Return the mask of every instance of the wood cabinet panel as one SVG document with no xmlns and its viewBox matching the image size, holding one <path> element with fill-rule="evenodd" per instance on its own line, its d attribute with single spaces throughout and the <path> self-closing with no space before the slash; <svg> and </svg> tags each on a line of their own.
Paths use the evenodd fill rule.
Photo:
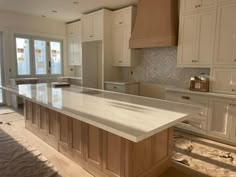
<svg viewBox="0 0 236 177">
<path fill-rule="evenodd" d="M 49 114 L 48 129 L 48 134 L 56 138 L 57 137 L 58 137 L 59 130 L 58 121 L 58 115 L 55 111 L 51 110 L 49 110 Z"/>
<path fill-rule="evenodd" d="M 59 135 L 60 139 L 59 139 L 61 143 L 63 143 L 68 146 L 69 140 L 69 130 L 70 126 L 69 128 L 70 125 L 69 120 L 70 122 L 70 118 L 64 115 L 60 114 L 59 117 L 60 126 L 60 130 Z"/>
<path fill-rule="evenodd" d="M 73 149 L 81 153 L 82 153 L 82 149 L 83 145 L 82 140 L 82 125 L 81 121 L 80 121 L 73 119 L 72 122 L 72 149 Z"/>
<path fill-rule="evenodd" d="M 124 156 L 125 146 L 125 142 L 122 138 L 110 133 L 105 132 L 103 135 L 103 160 L 104 158 L 103 169 L 104 173 L 105 173 L 110 177 L 123 177 L 124 175 L 124 164 L 125 164 L 124 160 L 125 160 Z"/>
<path fill-rule="evenodd" d="M 87 125 L 86 130 L 86 136 L 85 151 L 85 157 L 87 162 L 93 166 L 100 169 L 102 168 L 102 132 L 100 129 L 93 126 Z"/>
<path fill-rule="evenodd" d="M 40 114 L 40 106 L 37 104 L 32 104 L 32 124 L 36 126 L 38 126 L 39 122 Z"/>
<path fill-rule="evenodd" d="M 32 103 L 26 100 L 25 103 L 25 115 L 26 121 L 27 121 L 31 122 L 32 120 Z"/>
<path fill-rule="evenodd" d="M 169 156 L 170 152 L 170 141 L 172 140 L 172 136 L 170 136 L 170 129 L 169 129 L 151 137 L 139 143 L 134 143 L 123 138 L 77 120 L 55 111 L 45 108 L 34 103 L 28 102 L 26 101 L 25 115 L 27 116 L 26 121 L 29 120 L 29 116 L 35 116 L 38 112 L 40 113 L 39 122 L 39 126 L 37 128 L 30 128 L 35 126 L 31 120 L 27 125 L 31 131 L 41 138 L 47 143 L 69 158 L 73 160 L 87 170 L 93 175 L 99 177 L 141 177 L 158 176 L 170 166 L 170 160 Z M 35 108 L 39 107 L 39 111 Z M 35 111 L 31 111 L 33 108 Z M 44 130 L 46 126 L 46 132 Z"/>
<path fill-rule="evenodd" d="M 40 130 L 42 130 L 46 132 L 47 128 L 48 113 L 48 112 L 47 108 L 46 108 L 42 106 L 40 108 L 40 118 L 39 123 L 40 121 L 39 126 Z"/>
<path fill-rule="evenodd" d="M 153 151 L 152 155 L 153 159 L 152 158 L 152 163 L 155 164 L 161 160 L 165 158 L 169 155 L 169 148 L 168 148 L 170 144 L 169 145 L 169 140 L 168 135 L 169 137 L 169 133 L 168 131 L 164 131 L 160 133 L 159 136 L 154 136 L 152 140 L 152 153 Z M 153 149 L 153 147 L 158 147 L 161 143 L 164 147 L 168 147 L 166 148 L 161 148 Z"/>
</svg>

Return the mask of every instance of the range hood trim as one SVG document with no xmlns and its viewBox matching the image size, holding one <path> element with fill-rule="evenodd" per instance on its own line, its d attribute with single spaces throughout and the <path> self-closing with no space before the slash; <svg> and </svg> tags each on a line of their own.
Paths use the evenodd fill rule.
<svg viewBox="0 0 236 177">
<path fill-rule="evenodd" d="M 147 48 L 162 47 L 177 46 L 178 42 L 178 30 L 179 16 L 178 11 L 179 7 L 178 0 L 139 0 L 137 10 L 137 14 L 134 27 L 129 43 L 129 48 Z"/>
</svg>

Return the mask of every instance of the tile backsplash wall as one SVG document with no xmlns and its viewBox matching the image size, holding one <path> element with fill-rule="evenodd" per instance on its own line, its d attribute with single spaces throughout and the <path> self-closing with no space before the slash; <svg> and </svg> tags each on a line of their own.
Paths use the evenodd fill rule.
<svg viewBox="0 0 236 177">
<path fill-rule="evenodd" d="M 178 68 L 176 67 L 177 61 L 177 47 L 164 47 L 166 48 L 161 48 L 143 49 L 143 56 L 138 66 L 131 68 L 124 68 L 122 69 L 123 77 L 124 80 L 128 81 L 149 82 L 160 84 L 169 85 L 174 85 L 180 87 L 189 87 L 189 81 L 191 76 L 200 75 L 201 73 L 210 74 L 210 69 L 200 68 Z"/>
</svg>

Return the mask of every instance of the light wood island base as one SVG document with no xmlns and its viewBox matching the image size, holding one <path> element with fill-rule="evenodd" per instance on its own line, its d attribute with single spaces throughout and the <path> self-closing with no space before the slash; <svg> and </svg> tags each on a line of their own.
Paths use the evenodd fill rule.
<svg viewBox="0 0 236 177">
<path fill-rule="evenodd" d="M 170 128 L 142 141 L 136 143 L 113 134 L 88 124 L 45 107 L 27 100 L 25 102 L 25 110 L 26 128 L 42 139 L 44 141 L 57 150 L 69 158 L 77 163 L 91 174 L 97 177 L 157 177 L 169 168 L 171 164 L 171 153 L 172 151 L 171 146 L 173 129 Z"/>
</svg>

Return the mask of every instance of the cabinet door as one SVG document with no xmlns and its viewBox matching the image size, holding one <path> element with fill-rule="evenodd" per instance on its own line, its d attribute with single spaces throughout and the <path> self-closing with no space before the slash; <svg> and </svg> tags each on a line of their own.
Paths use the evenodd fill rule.
<svg viewBox="0 0 236 177">
<path fill-rule="evenodd" d="M 196 52 L 196 57 L 193 61 L 197 62 L 195 63 L 197 64 L 201 64 L 208 65 L 212 63 L 213 59 L 213 55 L 214 37 L 215 25 L 216 25 L 215 21 L 216 17 L 216 13 L 215 11 L 211 11 L 209 12 L 204 12 L 199 14 L 198 21 L 198 32 Z"/>
<path fill-rule="evenodd" d="M 68 65 L 74 65 L 74 37 L 72 36 L 67 36 L 67 51 L 68 61 Z"/>
<path fill-rule="evenodd" d="M 210 102 L 210 107 L 208 127 L 209 134 L 210 134 L 216 137 L 217 138 L 227 138 L 228 140 L 230 133 L 230 123 L 232 115 L 231 112 L 232 111 L 231 106 L 231 101 L 224 100 L 218 99 L 212 99 Z"/>
<path fill-rule="evenodd" d="M 83 15 L 82 22 L 82 40 L 85 41 L 91 41 L 93 38 L 93 16 L 91 15 L 85 15 L 84 17 Z"/>
<path fill-rule="evenodd" d="M 228 4 L 230 5 L 226 5 L 219 7 L 218 12 L 217 30 L 216 43 L 215 61 L 215 65 L 230 65 L 228 66 L 236 65 L 236 24 L 235 20 L 231 20 L 236 16 L 236 4 Z"/>
<path fill-rule="evenodd" d="M 123 28 L 123 33 L 122 37 L 123 39 L 122 43 L 123 53 L 122 51 L 123 55 L 122 53 L 123 57 L 123 61 L 122 65 L 125 66 L 130 66 L 131 64 L 131 49 L 129 47 L 129 42 L 131 35 L 131 31 L 129 27 L 125 27 L 127 28 Z"/>
<path fill-rule="evenodd" d="M 103 32 L 103 13 L 100 12 L 93 15 L 93 31 L 92 29 L 93 33 L 93 36 L 94 40 L 102 40 Z"/>
<path fill-rule="evenodd" d="M 232 110 L 232 119 L 230 125 L 231 123 L 230 132 L 230 140 L 235 141 L 236 141 L 236 103 L 235 101 L 232 105 L 233 109 Z"/>
<path fill-rule="evenodd" d="M 74 35 L 72 36 L 68 36 L 68 65 L 73 66 L 78 65 L 76 66 L 81 65 L 82 61 L 81 62 L 82 58 L 82 48 L 81 41 L 80 37 L 78 37 Z"/>
<path fill-rule="evenodd" d="M 212 85 L 212 90 L 213 92 L 226 93 L 233 93 L 232 86 L 232 80 L 233 70 L 229 69 L 222 69 L 217 68 L 213 69 L 213 78 L 211 83 Z"/>
<path fill-rule="evenodd" d="M 112 34 L 112 50 L 113 64 L 114 66 L 118 66 L 122 65 L 123 59 L 123 29 L 121 28 L 114 28 Z"/>
<path fill-rule="evenodd" d="M 80 37 L 76 37 L 75 35 L 74 39 L 73 52 L 74 60 L 73 65 L 77 65 L 77 66 L 82 64 L 82 46 Z"/>
<path fill-rule="evenodd" d="M 178 50 L 178 64 L 190 64 L 194 63 L 195 57 L 195 52 L 197 36 L 197 15 L 186 15 L 188 16 L 183 16 L 182 19 L 180 30 L 180 36 Z"/>
</svg>

